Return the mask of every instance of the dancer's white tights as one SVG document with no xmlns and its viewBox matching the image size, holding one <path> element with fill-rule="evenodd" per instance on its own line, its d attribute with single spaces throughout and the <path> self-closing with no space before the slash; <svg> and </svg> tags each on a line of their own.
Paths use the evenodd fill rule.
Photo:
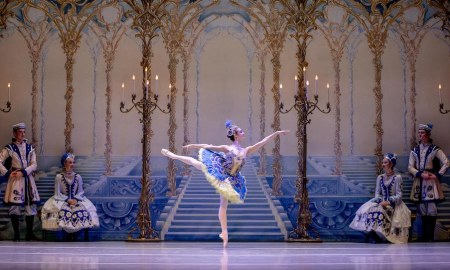
<svg viewBox="0 0 450 270">
<path fill-rule="evenodd" d="M 161 152 L 163 155 L 169 158 L 178 160 L 184 163 L 192 166 L 199 170 L 202 170 L 202 164 L 200 161 L 188 156 L 184 156 L 175 154 L 166 149 L 162 149 Z"/>
<path fill-rule="evenodd" d="M 227 220 L 227 214 L 228 200 L 222 196 L 220 196 L 220 203 L 219 212 L 218 214 L 222 232 L 221 231 L 220 237 L 222 238 L 223 242 L 223 246 L 226 247 L 228 242 Z"/>
</svg>

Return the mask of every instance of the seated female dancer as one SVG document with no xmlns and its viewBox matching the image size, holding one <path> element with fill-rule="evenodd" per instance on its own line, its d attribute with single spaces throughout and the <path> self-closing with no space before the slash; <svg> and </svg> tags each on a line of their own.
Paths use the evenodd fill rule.
<svg viewBox="0 0 450 270">
<path fill-rule="evenodd" d="M 388 239 L 387 240 L 393 243 L 407 243 L 409 235 L 409 228 L 411 225 L 411 212 L 402 200 L 402 186 L 403 184 L 401 175 L 395 174 L 394 167 L 396 164 L 396 156 L 390 153 L 386 153 L 382 161 L 382 167 L 385 172 L 377 177 L 375 192 L 375 197 L 364 204 L 357 210 L 355 217 L 349 227 L 353 229 L 368 233 L 368 240 L 373 243 Z"/>
</svg>

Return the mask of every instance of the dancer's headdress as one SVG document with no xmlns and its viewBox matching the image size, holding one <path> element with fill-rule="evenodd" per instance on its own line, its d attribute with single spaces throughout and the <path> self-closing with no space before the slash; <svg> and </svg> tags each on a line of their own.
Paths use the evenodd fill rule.
<svg viewBox="0 0 450 270">
<path fill-rule="evenodd" d="M 234 136 L 234 135 L 236 131 L 239 127 L 235 125 L 233 125 L 231 120 L 227 120 L 225 123 L 225 125 L 227 129 L 227 137 L 229 137 Z"/>
<path fill-rule="evenodd" d="M 388 160 L 392 163 L 393 167 L 395 167 L 397 158 L 397 155 L 392 153 L 386 153 L 384 156 L 384 158 Z"/>
<path fill-rule="evenodd" d="M 61 157 L 61 161 L 60 159 L 62 167 L 64 167 L 65 161 L 69 158 L 71 158 L 75 160 L 75 155 L 74 155 L 71 153 L 66 153 Z"/>
</svg>

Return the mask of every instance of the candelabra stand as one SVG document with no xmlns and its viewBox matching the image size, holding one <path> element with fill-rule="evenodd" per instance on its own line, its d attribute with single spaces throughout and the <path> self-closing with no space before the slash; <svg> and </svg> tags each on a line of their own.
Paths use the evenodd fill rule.
<svg viewBox="0 0 450 270">
<path fill-rule="evenodd" d="M 314 95 L 314 100 L 308 100 L 306 97 L 306 89 L 302 88 L 303 91 L 294 96 L 295 102 L 291 108 L 285 110 L 283 102 L 280 105 L 280 113 L 285 114 L 289 113 L 294 108 L 297 112 L 297 131 L 296 135 L 298 139 L 299 153 L 299 157 L 297 175 L 296 188 L 297 192 L 295 196 L 295 200 L 298 204 L 297 227 L 288 234 L 288 241 L 297 242 L 321 242 L 320 237 L 318 232 L 314 228 L 310 227 L 312 221 L 311 214 L 309 207 L 309 197 L 307 187 L 308 179 L 306 175 L 307 161 L 307 139 L 306 126 L 312 121 L 307 117 L 312 114 L 316 109 L 324 114 L 328 114 L 331 110 L 329 100 L 326 105 L 326 109 L 323 109 L 318 106 L 318 94 Z M 313 230 L 317 237 L 313 237 L 308 233 L 308 229 Z"/>
<path fill-rule="evenodd" d="M 123 113 L 128 113 L 134 109 L 135 109 L 143 116 L 140 120 L 143 125 L 142 152 L 142 174 L 141 183 L 142 187 L 139 202 L 138 214 L 136 218 L 137 227 L 133 228 L 128 235 L 128 241 L 136 241 L 140 242 L 153 241 L 159 241 L 159 233 L 152 228 L 150 210 L 149 204 L 154 201 L 154 193 L 151 191 L 153 183 L 150 177 L 150 139 L 153 133 L 151 126 L 151 114 L 157 109 L 163 113 L 167 114 L 171 111 L 170 102 L 165 110 L 158 105 L 158 95 L 148 92 L 148 82 L 147 85 L 144 89 L 144 97 L 140 100 L 136 102 L 136 95 L 132 94 L 132 106 L 126 110 L 125 103 L 121 100 L 120 107 L 120 111 Z M 139 238 L 132 238 L 132 233 L 139 230 Z"/>
<path fill-rule="evenodd" d="M 11 102 L 9 101 L 6 102 L 6 107 L 5 109 L 1 108 L 0 109 L 2 112 L 6 113 L 10 112 L 12 107 L 11 106 Z"/>
<path fill-rule="evenodd" d="M 441 103 L 439 105 L 439 112 L 442 114 L 446 114 L 450 112 L 450 110 L 444 109 L 444 105 L 445 104 Z"/>
</svg>

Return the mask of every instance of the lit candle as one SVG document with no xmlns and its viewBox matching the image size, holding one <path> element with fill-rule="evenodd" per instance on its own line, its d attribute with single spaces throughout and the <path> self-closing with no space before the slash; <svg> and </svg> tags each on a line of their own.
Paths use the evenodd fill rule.
<svg viewBox="0 0 450 270">
<path fill-rule="evenodd" d="M 158 75 L 156 75 L 155 78 L 155 94 L 157 94 L 158 88 L 158 78 L 159 80 Z"/>
<path fill-rule="evenodd" d="M 310 81 L 306 80 L 306 99 L 309 100 L 308 90 L 309 82 Z"/>
<path fill-rule="evenodd" d="M 298 79 L 297 75 L 295 75 L 294 80 L 294 90 L 297 95 L 298 89 Z"/>
<path fill-rule="evenodd" d="M 318 75 L 316 75 L 315 78 L 315 96 L 319 95 L 318 94 L 317 89 Z"/>
<path fill-rule="evenodd" d="M 132 76 L 133 84 L 133 96 L 135 93 L 135 75 Z"/>
<path fill-rule="evenodd" d="M 279 90 L 280 99 L 281 101 L 281 91 L 283 87 L 284 86 L 280 83 L 279 87 L 280 91 Z"/>
<path fill-rule="evenodd" d="M 146 83 L 146 97 L 150 96 L 149 95 L 149 80 L 147 80 Z"/>
<path fill-rule="evenodd" d="M 145 67 L 145 76 L 144 80 L 147 80 L 147 73 L 148 69 L 149 68 Z"/>
<path fill-rule="evenodd" d="M 439 96 L 440 104 L 443 104 L 442 100 L 441 91 L 441 85 L 440 83 L 438 87 L 439 89 Z"/>
<path fill-rule="evenodd" d="M 327 87 L 328 99 L 328 104 L 330 100 L 330 91 L 329 87 L 330 89 L 329 83 L 327 83 Z"/>
<path fill-rule="evenodd" d="M 123 82 L 122 84 L 122 98 L 121 100 L 123 103 L 124 99 L 124 92 L 125 86 Z"/>
<path fill-rule="evenodd" d="M 11 85 L 12 84 L 8 83 L 8 102 L 10 102 L 10 95 Z"/>
</svg>

